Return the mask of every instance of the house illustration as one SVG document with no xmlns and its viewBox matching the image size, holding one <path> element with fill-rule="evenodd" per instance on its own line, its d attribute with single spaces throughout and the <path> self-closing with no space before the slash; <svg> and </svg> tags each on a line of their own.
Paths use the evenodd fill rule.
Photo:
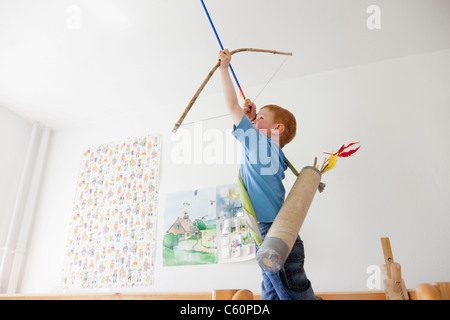
<svg viewBox="0 0 450 320">
<path fill-rule="evenodd" d="M 186 240 L 195 237 L 197 238 L 201 236 L 201 235 L 197 226 L 192 222 L 187 213 L 185 213 L 183 218 L 178 218 L 166 232 L 167 234 L 171 233 L 177 236 L 179 240 Z"/>
</svg>

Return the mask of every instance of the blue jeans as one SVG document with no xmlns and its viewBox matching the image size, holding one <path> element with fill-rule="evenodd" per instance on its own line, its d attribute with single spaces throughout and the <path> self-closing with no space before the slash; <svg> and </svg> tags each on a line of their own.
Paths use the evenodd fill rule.
<svg viewBox="0 0 450 320">
<path fill-rule="evenodd" d="M 276 273 L 268 270 L 262 269 L 262 277 L 263 275 L 261 300 L 323 300 L 319 297 L 315 296 L 310 282 L 307 277 L 303 266 L 304 262 L 304 250 L 303 243 L 298 235 L 294 245 L 282 269 Z M 259 223 L 259 228 L 261 233 L 263 241 L 272 223 Z"/>
</svg>

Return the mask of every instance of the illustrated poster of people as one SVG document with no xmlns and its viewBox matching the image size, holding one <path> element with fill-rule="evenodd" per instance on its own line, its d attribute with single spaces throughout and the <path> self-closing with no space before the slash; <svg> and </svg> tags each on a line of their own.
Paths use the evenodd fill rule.
<svg viewBox="0 0 450 320">
<path fill-rule="evenodd" d="M 146 136 L 119 142 L 90 147 L 83 153 L 80 168 L 66 248 L 62 280 L 62 288 L 89 288 L 151 286 L 153 280 L 159 175 L 161 142 L 159 136 Z"/>
</svg>

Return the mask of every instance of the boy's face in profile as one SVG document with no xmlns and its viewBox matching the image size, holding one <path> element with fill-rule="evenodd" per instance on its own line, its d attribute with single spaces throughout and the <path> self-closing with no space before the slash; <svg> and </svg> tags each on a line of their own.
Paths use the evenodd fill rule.
<svg viewBox="0 0 450 320">
<path fill-rule="evenodd" d="M 274 118 L 271 111 L 267 109 L 261 109 L 258 113 L 256 117 L 252 122 L 252 124 L 257 131 L 262 133 L 268 137 L 271 138 L 272 132 L 272 130 L 276 128 L 276 127 L 273 122 L 274 122 Z"/>
</svg>

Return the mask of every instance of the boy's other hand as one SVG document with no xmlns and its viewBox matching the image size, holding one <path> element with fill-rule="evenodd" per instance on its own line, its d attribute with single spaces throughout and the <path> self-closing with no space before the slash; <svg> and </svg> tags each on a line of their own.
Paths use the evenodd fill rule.
<svg viewBox="0 0 450 320">
<path fill-rule="evenodd" d="M 255 119 L 256 115 L 256 105 L 247 98 L 247 101 L 244 103 L 243 108 L 244 113 L 248 118 L 251 121 Z"/>
<path fill-rule="evenodd" d="M 220 51 L 219 56 L 220 66 L 219 64 L 220 69 L 228 69 L 231 59 L 231 55 L 228 49 L 223 49 L 225 50 Z"/>
</svg>

